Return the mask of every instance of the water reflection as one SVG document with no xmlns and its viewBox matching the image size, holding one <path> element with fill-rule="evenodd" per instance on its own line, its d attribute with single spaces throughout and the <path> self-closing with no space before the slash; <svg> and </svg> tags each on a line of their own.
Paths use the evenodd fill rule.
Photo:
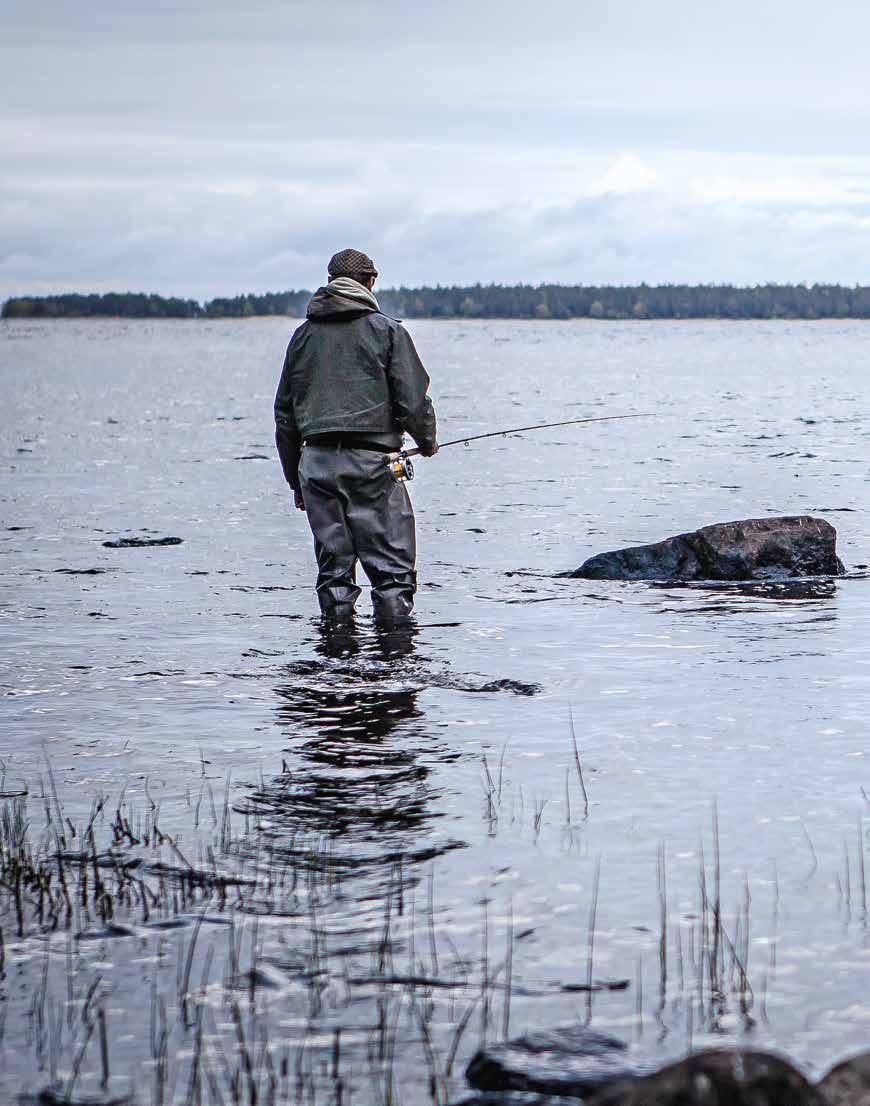
<svg viewBox="0 0 870 1106">
<path fill-rule="evenodd" d="M 312 660 L 286 666 L 286 678 L 276 689 L 275 721 L 285 742 L 281 773 L 248 793 L 245 810 L 256 815 L 276 853 L 295 862 L 365 873 L 430 859 L 462 845 L 442 831 L 443 797 L 433 778 L 433 764 L 458 758 L 432 732 L 418 703 L 423 662 L 416 654 L 416 629 L 412 626 L 391 630 L 319 629 Z"/>
<path fill-rule="evenodd" d="M 774 600 L 796 601 L 821 600 L 833 598 L 837 592 L 837 585 L 833 579 L 826 577 L 820 578 L 801 578 L 772 581 L 717 582 L 711 581 L 650 581 L 650 587 L 669 591 L 676 590 L 714 592 L 731 597 L 751 597 Z"/>
<path fill-rule="evenodd" d="M 754 582 L 714 584 L 708 581 L 702 583 L 652 583 L 653 587 L 667 592 L 668 605 L 659 609 L 661 614 L 700 615 L 710 619 L 720 619 L 730 616 L 744 617 L 790 611 L 777 625 L 789 631 L 799 631 L 812 625 L 837 621 L 837 605 L 828 601 L 837 597 L 837 586 L 832 579 L 796 579 L 776 582 Z"/>
</svg>

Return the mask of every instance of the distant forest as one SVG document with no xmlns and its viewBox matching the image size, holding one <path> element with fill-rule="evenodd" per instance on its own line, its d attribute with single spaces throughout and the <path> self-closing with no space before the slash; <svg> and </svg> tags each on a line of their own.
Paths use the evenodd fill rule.
<svg viewBox="0 0 870 1106">
<path fill-rule="evenodd" d="M 715 318 L 732 319 L 784 319 L 870 318 L 870 286 L 811 285 L 762 285 L 741 288 L 729 285 L 545 286 L 476 285 L 467 287 L 431 287 L 376 290 L 380 304 L 387 314 L 404 318 L 669 319 Z M 137 318 L 237 318 L 274 315 L 303 318 L 311 292 L 304 290 L 215 298 L 202 304 L 194 300 L 140 293 L 64 294 L 55 296 L 10 298 L 2 306 L 2 318 L 78 318 L 107 316 Z"/>
</svg>

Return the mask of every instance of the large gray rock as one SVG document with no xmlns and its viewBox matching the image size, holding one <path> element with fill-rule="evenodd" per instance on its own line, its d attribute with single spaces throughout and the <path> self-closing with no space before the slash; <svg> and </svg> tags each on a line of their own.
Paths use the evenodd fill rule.
<svg viewBox="0 0 870 1106">
<path fill-rule="evenodd" d="M 666 1067 L 648 1077 L 615 1084 L 584 1101 L 586 1106 L 822 1106 L 823 1101 L 817 1091 L 795 1067 L 785 1059 L 766 1052 L 739 1048 L 701 1051 Z"/>
<path fill-rule="evenodd" d="M 580 1026 L 566 1026 L 551 1031 L 534 1033 L 480 1050 L 472 1059 L 466 1072 L 469 1083 L 476 1088 L 487 1091 L 522 1091 L 540 1094 L 581 1098 L 617 1080 L 633 1078 L 653 1070 L 652 1065 L 635 1063 L 621 1040 Z"/>
<path fill-rule="evenodd" d="M 822 1102 L 827 1106 L 870 1106 L 870 1052 L 864 1052 L 837 1065 L 818 1083 L 818 1089 Z"/>
<path fill-rule="evenodd" d="M 600 554 L 589 559 L 569 576 L 577 578 L 620 580 L 770 580 L 799 577 L 841 575 L 845 569 L 836 554 L 836 530 L 825 520 L 809 516 L 786 516 L 714 524 L 655 543 Z"/>
</svg>

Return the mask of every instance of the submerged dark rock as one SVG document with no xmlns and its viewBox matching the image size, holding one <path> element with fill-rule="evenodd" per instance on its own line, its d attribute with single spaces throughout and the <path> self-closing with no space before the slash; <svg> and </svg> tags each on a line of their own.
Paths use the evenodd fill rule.
<svg viewBox="0 0 870 1106">
<path fill-rule="evenodd" d="M 133 1095 L 109 1096 L 96 1097 L 87 1095 L 70 1097 L 70 1088 L 50 1087 L 45 1089 L 35 1098 L 26 1097 L 19 1100 L 24 1106 L 34 1103 L 38 1106 L 133 1106 L 134 1100 Z"/>
<path fill-rule="evenodd" d="M 161 538 L 123 538 L 113 541 L 102 542 L 104 547 L 116 549 L 121 548 L 134 548 L 160 546 L 171 546 L 183 544 L 183 539 L 177 537 L 169 536 Z"/>
<path fill-rule="evenodd" d="M 650 1064 L 640 1065 L 628 1054 L 626 1046 L 621 1040 L 589 1029 L 584 1026 L 566 1026 L 546 1032 L 538 1032 L 482 1049 L 472 1059 L 466 1072 L 469 1083 L 475 1088 L 485 1091 L 520 1091 L 540 1094 L 581 1098 L 616 1081 L 636 1078 L 653 1070 Z"/>
<path fill-rule="evenodd" d="M 490 681 L 478 687 L 468 687 L 464 689 L 472 692 L 489 693 L 508 691 L 517 695 L 529 697 L 537 695 L 541 690 L 540 685 L 505 678 Z"/>
<path fill-rule="evenodd" d="M 768 1052 L 736 1048 L 703 1051 L 669 1065 L 652 1075 L 627 1082 L 618 1082 L 586 1100 L 586 1106 L 822 1106 L 823 1101 L 818 1092 L 789 1061 Z"/>
<path fill-rule="evenodd" d="M 825 520 L 811 516 L 785 516 L 714 524 L 655 543 L 602 553 L 589 559 L 575 571 L 566 575 L 576 578 L 623 580 L 771 580 L 801 577 L 842 575 L 845 569 L 836 554 L 836 530 Z"/>
<path fill-rule="evenodd" d="M 576 1097 L 542 1095 L 532 1092 L 510 1091 L 496 1092 L 482 1091 L 466 1096 L 450 1105 L 453 1106 L 581 1106 L 582 1101 Z"/>
</svg>

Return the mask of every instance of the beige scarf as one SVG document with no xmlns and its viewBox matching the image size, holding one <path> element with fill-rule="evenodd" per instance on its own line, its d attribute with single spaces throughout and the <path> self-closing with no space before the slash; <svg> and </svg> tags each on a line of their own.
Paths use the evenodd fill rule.
<svg viewBox="0 0 870 1106">
<path fill-rule="evenodd" d="M 369 289 L 350 277 L 342 276 L 331 280 L 327 287 L 334 289 L 344 296 L 358 301 L 376 311 L 380 311 L 377 299 Z"/>
</svg>

